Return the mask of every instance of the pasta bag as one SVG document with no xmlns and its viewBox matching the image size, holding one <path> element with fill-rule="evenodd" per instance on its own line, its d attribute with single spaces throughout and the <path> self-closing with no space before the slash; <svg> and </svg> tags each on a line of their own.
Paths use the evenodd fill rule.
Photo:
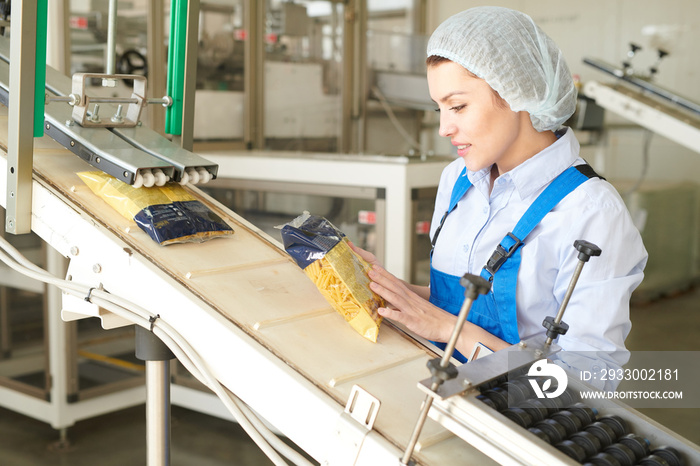
<svg viewBox="0 0 700 466">
<path fill-rule="evenodd" d="M 90 189 L 124 217 L 133 221 L 155 241 L 162 245 L 186 242 L 202 242 L 215 237 L 232 235 L 234 231 L 223 219 L 194 197 L 180 185 L 171 183 L 161 186 L 135 188 L 101 171 L 79 172 L 78 175 Z"/>
<path fill-rule="evenodd" d="M 368 273 L 370 266 L 367 262 L 352 251 L 344 234 L 323 217 L 315 216 L 306 212 L 280 228 L 285 249 L 302 269 L 333 308 L 361 335 L 372 342 L 376 342 L 382 317 L 377 312 L 378 308 L 385 306 L 384 300 L 370 289 Z"/>
</svg>

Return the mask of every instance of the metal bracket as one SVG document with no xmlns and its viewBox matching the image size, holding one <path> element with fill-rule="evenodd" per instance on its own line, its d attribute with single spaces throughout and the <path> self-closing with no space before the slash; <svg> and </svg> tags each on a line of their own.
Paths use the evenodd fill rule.
<svg viewBox="0 0 700 466">
<path fill-rule="evenodd" d="M 489 354 L 458 367 L 458 376 L 444 382 L 434 393 L 431 389 L 432 379 L 428 378 L 419 382 L 417 387 L 427 394 L 439 399 L 444 399 L 461 394 L 468 390 L 472 389 L 497 378 L 506 373 L 520 368 L 558 352 L 562 349 L 556 343 L 545 347 L 542 335 L 535 335 L 505 349 Z"/>
<path fill-rule="evenodd" d="M 349 398 L 344 411 L 346 413 L 368 430 L 372 429 L 375 420 L 381 403 L 379 400 L 357 385 L 353 385 Z"/>
<path fill-rule="evenodd" d="M 493 353 L 494 351 L 489 348 L 478 341 L 473 347 L 472 352 L 468 358 L 469 361 L 473 361 L 475 360 Z"/>
<path fill-rule="evenodd" d="M 381 404 L 378 399 L 357 385 L 353 385 L 345 409 L 337 423 L 335 441 L 331 443 L 326 459 L 321 463 L 325 465 L 354 465 L 359 455 L 365 438 L 371 430 L 376 419 Z"/>
<path fill-rule="evenodd" d="M 78 297 L 65 293 L 62 294 L 61 312 L 61 318 L 66 322 L 82 319 L 89 317 L 96 317 L 100 319 L 102 328 L 106 329 L 110 329 L 127 326 L 133 323 L 94 304 L 89 300 L 92 289 L 86 297 Z M 72 257 L 69 263 L 66 275 L 66 279 L 79 283 L 88 284 L 96 289 L 103 290 L 103 286 L 99 275 L 101 272 L 102 266 L 86 258 Z M 81 257 L 87 255 L 82 252 Z"/>
<path fill-rule="evenodd" d="M 146 94 L 146 78 L 140 75 L 85 73 L 74 73 L 72 80 L 72 97 L 76 102 L 73 108 L 72 118 L 83 127 L 134 127 L 138 124 L 142 108 L 147 105 Z M 119 80 L 133 80 L 133 88 L 131 97 L 127 98 L 105 97 L 92 97 L 87 94 L 87 81 L 92 78 Z M 99 115 L 99 103 L 120 104 L 115 115 Z M 127 104 L 126 115 L 121 113 L 122 104 Z M 88 108 L 91 103 L 95 104 L 92 111 L 88 116 Z"/>
</svg>

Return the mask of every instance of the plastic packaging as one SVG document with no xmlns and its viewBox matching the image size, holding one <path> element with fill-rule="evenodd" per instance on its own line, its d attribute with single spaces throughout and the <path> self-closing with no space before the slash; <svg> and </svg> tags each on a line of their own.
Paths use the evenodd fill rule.
<svg viewBox="0 0 700 466">
<path fill-rule="evenodd" d="M 100 197 L 127 219 L 132 220 L 154 240 L 162 245 L 186 242 L 202 242 L 215 237 L 230 236 L 235 232 L 224 220 L 195 198 L 181 186 L 172 183 L 161 186 L 135 188 L 111 176 L 99 171 L 77 173 L 78 175 L 93 192 Z"/>
<path fill-rule="evenodd" d="M 301 216 L 280 227 L 284 248 L 315 284 L 317 288 L 336 311 L 361 335 L 372 342 L 376 342 L 382 317 L 378 315 L 377 308 L 385 306 L 384 300 L 368 288 L 370 281 L 367 274 L 371 266 L 350 248 L 347 239 L 343 233 L 330 223 L 327 219 L 304 212 Z"/>
</svg>

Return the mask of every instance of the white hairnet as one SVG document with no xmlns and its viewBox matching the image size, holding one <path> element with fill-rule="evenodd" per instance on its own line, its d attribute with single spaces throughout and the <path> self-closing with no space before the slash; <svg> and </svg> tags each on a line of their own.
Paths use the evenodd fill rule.
<svg viewBox="0 0 700 466">
<path fill-rule="evenodd" d="M 526 111 L 530 114 L 533 125 L 537 131 L 556 130 L 573 114 L 576 104 L 576 90 L 568 67 L 558 46 L 524 13 L 501 7 L 475 7 L 454 15 L 439 25 L 430 38 L 427 47 L 427 56 L 439 56 L 455 62 L 486 81 L 509 105 L 513 111 Z"/>
</svg>

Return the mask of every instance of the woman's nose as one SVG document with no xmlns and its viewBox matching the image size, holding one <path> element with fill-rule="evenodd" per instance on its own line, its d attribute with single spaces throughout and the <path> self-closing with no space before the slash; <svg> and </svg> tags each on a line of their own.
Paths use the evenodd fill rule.
<svg viewBox="0 0 700 466">
<path fill-rule="evenodd" d="M 455 126 L 449 117 L 445 115 L 445 112 L 440 112 L 440 121 L 439 130 L 438 134 L 443 137 L 449 137 L 454 134 L 455 130 Z"/>
</svg>

